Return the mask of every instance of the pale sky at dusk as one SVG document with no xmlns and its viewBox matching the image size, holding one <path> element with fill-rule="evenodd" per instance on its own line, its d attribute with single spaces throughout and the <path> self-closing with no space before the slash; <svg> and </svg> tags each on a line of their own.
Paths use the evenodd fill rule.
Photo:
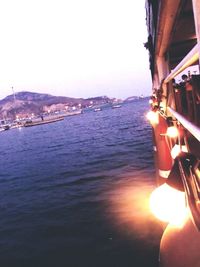
<svg viewBox="0 0 200 267">
<path fill-rule="evenodd" d="M 0 55 L 0 99 L 12 93 L 11 87 L 13 86 L 15 91 L 29 91 L 47 93 L 72 97 L 85 97 L 104 95 L 111 97 L 124 98 L 134 95 L 149 95 L 151 90 L 151 82 L 148 58 L 148 53 L 143 45 L 147 38 L 145 19 L 145 1 L 120 0 L 7 0 L 0 3 L 0 26 L 1 30 Z"/>
</svg>

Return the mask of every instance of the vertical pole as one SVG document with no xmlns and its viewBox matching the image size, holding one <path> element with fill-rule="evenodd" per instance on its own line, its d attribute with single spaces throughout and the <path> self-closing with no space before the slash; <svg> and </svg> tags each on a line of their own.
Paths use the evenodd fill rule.
<svg viewBox="0 0 200 267">
<path fill-rule="evenodd" d="M 167 84 L 166 84 L 163 82 L 166 77 L 168 76 L 169 72 L 169 67 L 168 60 L 166 60 L 164 56 L 158 56 L 156 60 L 156 61 L 158 72 L 158 74 L 160 86 L 162 82 L 163 96 L 168 96 L 167 95 Z M 164 110 L 166 106 L 166 99 L 167 98 L 163 97 L 162 101 L 163 105 Z"/>
<path fill-rule="evenodd" d="M 200 53 L 200 1 L 198 0 L 192 0 L 193 6 L 193 10 L 194 16 L 195 26 L 197 38 L 198 47 L 199 55 Z"/>
<path fill-rule="evenodd" d="M 14 99 L 14 103 L 15 105 L 16 95 L 15 97 L 15 92 L 13 86 L 11 87 L 12 89 Z"/>
<path fill-rule="evenodd" d="M 15 121 L 16 119 L 16 97 L 15 92 L 13 86 L 10 88 L 12 88 L 13 96 L 14 103 L 14 107 L 15 111 L 14 110 L 15 117 Z"/>
<path fill-rule="evenodd" d="M 158 73 L 156 72 L 154 73 L 153 82 L 153 88 L 151 89 L 158 89 L 160 85 L 159 80 Z"/>
<path fill-rule="evenodd" d="M 159 80 L 160 84 L 162 80 L 166 78 L 169 73 L 169 69 L 168 62 L 169 61 L 165 60 L 164 56 L 158 56 L 157 59 L 158 72 Z"/>
</svg>

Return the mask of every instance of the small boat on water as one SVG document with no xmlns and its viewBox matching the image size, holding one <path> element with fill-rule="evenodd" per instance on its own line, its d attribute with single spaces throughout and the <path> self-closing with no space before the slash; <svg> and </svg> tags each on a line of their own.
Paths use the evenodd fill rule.
<svg viewBox="0 0 200 267">
<path fill-rule="evenodd" d="M 1 125 L 0 128 L 0 132 L 6 131 L 10 129 L 11 128 L 10 125 Z"/>
<path fill-rule="evenodd" d="M 119 104 L 115 105 L 114 106 L 113 104 L 112 109 L 121 108 L 123 106 Z"/>
<path fill-rule="evenodd" d="M 64 117 L 58 117 L 56 118 L 49 118 L 38 120 L 33 121 L 31 120 L 27 120 L 24 124 L 23 126 L 26 127 L 30 127 L 39 125 L 51 123 L 59 121 L 64 120 Z"/>
<path fill-rule="evenodd" d="M 100 108 L 96 108 L 95 107 L 94 112 L 102 111 L 102 109 Z"/>
<path fill-rule="evenodd" d="M 153 135 L 155 162 L 158 186 L 152 193 L 150 200 L 151 209 L 156 217 L 168 224 L 164 231 L 161 241 L 160 250 L 160 266 L 165 267 L 196 267 L 200 266 L 200 255 L 199 251 L 200 243 L 200 76 L 199 72 L 200 62 L 200 0 L 158 0 L 154 1 L 146 0 L 146 21 L 148 29 L 148 40 L 145 46 L 149 51 L 149 60 L 152 79 L 152 94 L 150 101 L 151 111 L 147 114 L 152 126 Z"/>
<path fill-rule="evenodd" d="M 62 113 L 60 115 L 64 117 L 71 116 L 79 115 L 82 114 L 82 110 L 77 110 L 75 111 L 74 111 Z"/>
<path fill-rule="evenodd" d="M 10 126 L 8 125 L 4 125 L 3 128 L 5 130 L 9 130 L 10 128 Z"/>
</svg>

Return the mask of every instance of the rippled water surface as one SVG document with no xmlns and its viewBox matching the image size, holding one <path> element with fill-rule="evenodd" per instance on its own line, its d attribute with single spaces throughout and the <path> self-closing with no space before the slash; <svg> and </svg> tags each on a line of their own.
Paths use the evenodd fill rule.
<svg viewBox="0 0 200 267">
<path fill-rule="evenodd" d="M 80 267 L 84 266 L 121 267 L 131 266 L 138 267 L 143 266 L 148 267 L 157 266 L 159 241 L 161 232 L 160 227 L 148 211 L 148 197 L 154 185 L 154 170 L 151 137 L 151 128 L 145 120 L 144 114 L 148 107 L 147 99 L 123 105 L 120 109 L 106 109 L 100 112 L 89 112 L 71 117 L 66 117 L 64 121 L 34 127 L 10 130 L 0 133 L 0 265 L 5 267 L 40 266 L 44 267 L 53 266 Z"/>
</svg>

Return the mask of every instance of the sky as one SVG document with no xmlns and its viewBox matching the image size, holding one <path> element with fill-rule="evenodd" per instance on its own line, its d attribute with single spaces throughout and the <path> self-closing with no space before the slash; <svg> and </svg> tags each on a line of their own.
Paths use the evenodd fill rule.
<svg viewBox="0 0 200 267">
<path fill-rule="evenodd" d="M 150 95 L 151 89 L 151 81 L 148 57 L 148 52 L 143 45 L 147 40 L 147 36 L 145 16 L 145 1 L 120 0 L 7 0 L 0 2 L 0 31 L 1 35 L 0 50 L 0 99 L 12 93 L 12 86 L 15 92 L 22 91 L 28 91 L 73 97 L 89 97 L 106 95 L 110 97 L 124 98 L 135 95 Z"/>
</svg>

